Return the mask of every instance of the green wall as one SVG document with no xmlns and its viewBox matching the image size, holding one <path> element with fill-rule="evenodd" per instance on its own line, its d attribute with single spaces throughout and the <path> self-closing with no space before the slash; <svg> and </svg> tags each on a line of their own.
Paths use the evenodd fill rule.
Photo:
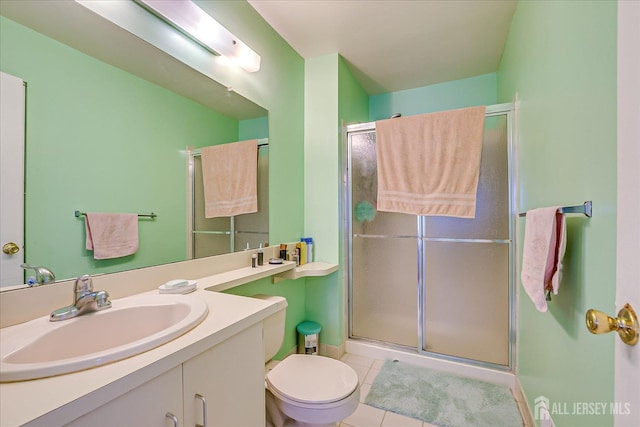
<svg viewBox="0 0 640 427">
<path fill-rule="evenodd" d="M 406 90 L 371 96 L 370 101 L 370 121 L 385 119 L 396 113 L 400 113 L 405 116 L 483 105 L 491 105 L 496 103 L 497 92 L 496 85 L 496 73 L 479 76 Z"/>
<path fill-rule="evenodd" d="M 238 140 L 238 120 L 217 113 L 201 105 L 93 58 L 0 16 L 1 70 L 27 81 L 26 175 L 25 180 L 26 195 L 25 214 L 26 219 L 25 252 L 27 262 L 50 267 L 58 279 L 74 277 L 84 272 L 99 273 L 118 271 L 186 259 L 186 146 L 197 147 Z M 93 260 L 93 252 L 85 249 L 84 220 L 73 216 L 75 209 L 83 211 L 158 213 L 157 220 L 140 220 L 139 225 L 140 248 L 133 256 L 109 260 Z"/>
<path fill-rule="evenodd" d="M 268 116 L 252 119 L 240 120 L 238 124 L 239 131 L 238 134 L 238 140 L 241 141 L 252 139 L 268 138 L 269 134 L 268 131 Z"/>
<path fill-rule="evenodd" d="M 368 96 L 353 77 L 342 58 L 337 53 L 309 59 L 305 62 L 305 234 L 314 238 L 314 257 L 318 261 L 342 264 L 341 251 L 342 246 L 341 231 L 341 153 L 342 123 L 366 121 L 368 113 Z M 338 346 L 344 341 L 344 306 L 343 269 L 326 277 L 306 279 L 306 314 L 308 319 L 318 322 L 322 327 L 321 339 L 323 343 Z"/>
<path fill-rule="evenodd" d="M 547 313 L 538 313 L 519 285 L 517 343 L 517 371 L 532 411 L 536 397 L 545 395 L 552 404 L 566 404 L 570 412 L 575 402 L 613 402 L 614 334 L 594 336 L 587 331 L 584 322 L 585 311 L 593 307 L 610 313 L 614 313 L 616 226 L 616 1 L 527 1 L 518 3 L 498 73 L 499 102 L 508 102 L 518 93 L 517 129 L 518 133 L 518 185 L 520 211 L 544 206 L 578 204 L 586 200 L 594 200 L 593 219 L 571 214 L 568 218 L 568 241 L 564 264 L 564 275 L 558 296 L 553 297 Z M 611 415 L 567 415 L 551 413 L 557 426 L 599 426 L 612 425 Z M 521 243 L 526 220 L 521 218 L 518 225 Z"/>
<path fill-rule="evenodd" d="M 207 70 L 208 75 L 223 85 L 232 87 L 238 93 L 268 110 L 269 156 L 270 184 L 269 225 L 270 241 L 274 244 L 298 240 L 304 232 L 304 61 L 259 15 L 246 1 L 208 1 L 198 3 L 210 13 L 223 25 L 262 57 L 261 69 L 255 73 L 245 73 L 238 69 L 218 68 Z M 285 296 L 288 302 L 286 330 L 283 346 L 276 358 L 280 358 L 297 345 L 295 326 L 305 319 L 305 280 L 285 281 L 273 285 L 268 278 L 233 289 L 228 292 L 241 295 L 265 294 Z M 241 126 L 241 134 L 246 129 Z"/>
</svg>

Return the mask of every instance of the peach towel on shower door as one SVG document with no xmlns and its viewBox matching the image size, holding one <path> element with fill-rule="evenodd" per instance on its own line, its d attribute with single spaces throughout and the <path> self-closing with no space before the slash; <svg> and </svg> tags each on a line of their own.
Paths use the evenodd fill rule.
<svg viewBox="0 0 640 427">
<path fill-rule="evenodd" d="M 443 216 L 474 218 L 475 214 L 486 107 L 482 106 L 378 121 L 376 121 L 376 141 L 378 184 L 377 208 L 381 211 L 398 212 L 418 215 Z"/>
<path fill-rule="evenodd" d="M 562 259 L 564 255 L 566 243 L 565 216 L 559 210 L 559 206 L 550 207 L 531 210 L 526 213 L 526 219 L 521 276 L 523 286 L 527 294 L 534 303 L 537 310 L 545 313 L 548 309 L 545 292 L 550 291 L 557 295 L 562 275 Z"/>
<path fill-rule="evenodd" d="M 203 176 L 205 208 L 205 218 L 233 216 L 241 214 L 257 212 L 258 208 L 257 197 L 257 139 L 245 141 L 211 146 L 201 149 L 202 172 Z"/>
<path fill-rule="evenodd" d="M 94 250 L 94 259 L 108 259 L 122 257 L 134 254 L 137 250 L 139 245 L 138 234 L 138 215 L 125 213 L 85 213 L 86 243 L 86 250 Z"/>
</svg>

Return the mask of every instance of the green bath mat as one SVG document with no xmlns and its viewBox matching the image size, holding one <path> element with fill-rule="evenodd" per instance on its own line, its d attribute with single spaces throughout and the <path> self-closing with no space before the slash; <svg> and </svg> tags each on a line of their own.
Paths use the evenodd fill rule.
<svg viewBox="0 0 640 427">
<path fill-rule="evenodd" d="M 396 361 L 387 360 L 375 380 L 365 400 L 365 404 L 378 408 L 414 418 L 442 427 L 523 427 L 523 422 L 513 395 L 507 386 L 494 384 L 441 372 Z"/>
</svg>

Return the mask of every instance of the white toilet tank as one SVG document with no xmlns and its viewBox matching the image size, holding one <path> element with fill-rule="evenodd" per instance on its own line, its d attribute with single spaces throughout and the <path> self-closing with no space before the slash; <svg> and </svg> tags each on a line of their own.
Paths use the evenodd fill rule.
<svg viewBox="0 0 640 427">
<path fill-rule="evenodd" d="M 286 298 L 279 296 L 273 296 L 261 294 L 251 296 L 255 298 L 272 301 L 277 303 L 278 311 L 263 320 L 264 361 L 267 362 L 273 358 L 281 348 L 283 342 L 285 330 L 286 308 L 288 304 Z"/>
</svg>

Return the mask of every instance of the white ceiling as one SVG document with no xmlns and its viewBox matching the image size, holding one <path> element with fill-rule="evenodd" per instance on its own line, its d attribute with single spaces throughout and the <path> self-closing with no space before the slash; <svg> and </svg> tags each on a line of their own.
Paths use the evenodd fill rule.
<svg viewBox="0 0 640 427">
<path fill-rule="evenodd" d="M 516 4 L 516 0 L 248 0 L 255 10 L 305 59 L 336 53 L 341 54 L 365 90 L 371 95 L 408 89 L 495 72 L 499 64 Z"/>
</svg>

